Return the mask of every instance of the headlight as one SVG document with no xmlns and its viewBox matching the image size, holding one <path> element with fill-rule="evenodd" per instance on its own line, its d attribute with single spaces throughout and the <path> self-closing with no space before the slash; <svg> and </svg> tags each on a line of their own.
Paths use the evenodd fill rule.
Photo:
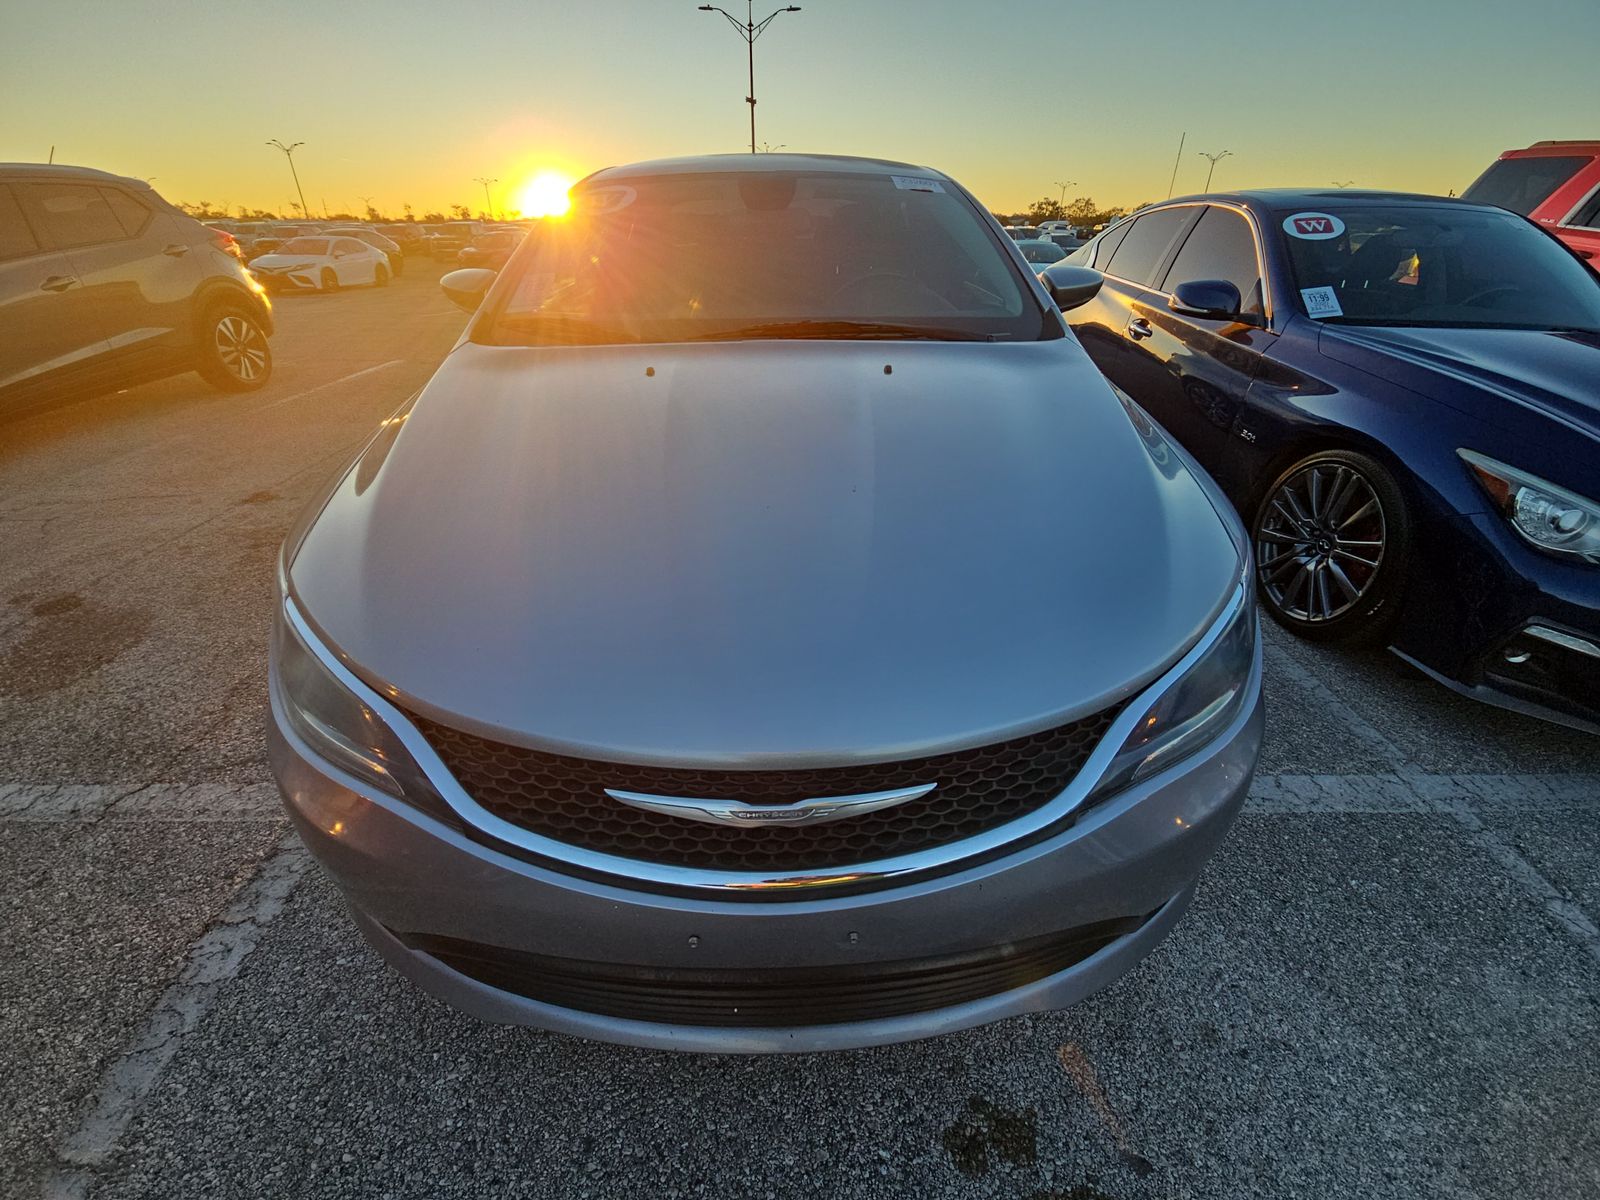
<svg viewBox="0 0 1600 1200">
<path fill-rule="evenodd" d="M 1600 564 L 1600 504 L 1476 452 L 1460 449 L 1457 454 L 1467 463 L 1500 512 L 1522 538 L 1541 551 Z"/>
<path fill-rule="evenodd" d="M 1247 702 L 1257 637 L 1257 615 L 1253 592 L 1247 584 L 1239 589 L 1224 616 L 1190 656 L 1193 661 L 1146 709 L 1090 794 L 1092 800 L 1147 778 L 1202 748 L 1232 723 Z"/>
<path fill-rule="evenodd" d="M 289 724 L 314 752 L 335 766 L 382 791 L 453 822 L 453 815 L 396 735 L 371 706 L 362 700 L 309 646 L 310 632 L 298 629 L 287 605 L 280 608 L 274 632 L 273 655 L 279 697 Z"/>
</svg>

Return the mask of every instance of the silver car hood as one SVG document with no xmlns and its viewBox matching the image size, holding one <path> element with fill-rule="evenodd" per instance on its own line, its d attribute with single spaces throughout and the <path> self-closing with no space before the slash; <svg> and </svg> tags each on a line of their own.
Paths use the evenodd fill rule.
<svg viewBox="0 0 1600 1200">
<path fill-rule="evenodd" d="M 357 673 L 413 711 L 494 739 L 585 756 L 642 763 L 785 767 L 908 757 L 1021 735 L 1118 702 L 1176 660 L 1216 616 L 1239 577 L 1239 555 L 1208 495 L 1163 445 L 1153 453 L 1074 338 L 1033 343 L 773 342 L 586 348 L 457 347 L 403 420 L 378 439 L 337 488 L 294 554 L 290 588 L 305 615 Z"/>
</svg>

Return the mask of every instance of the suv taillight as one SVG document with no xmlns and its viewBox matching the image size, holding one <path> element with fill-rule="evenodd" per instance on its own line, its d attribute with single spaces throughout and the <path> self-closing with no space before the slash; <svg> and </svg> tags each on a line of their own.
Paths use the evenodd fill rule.
<svg viewBox="0 0 1600 1200">
<path fill-rule="evenodd" d="M 218 248 L 242 261 L 243 255 L 236 238 L 229 232 L 222 230 L 211 230 L 213 241 Z"/>
</svg>

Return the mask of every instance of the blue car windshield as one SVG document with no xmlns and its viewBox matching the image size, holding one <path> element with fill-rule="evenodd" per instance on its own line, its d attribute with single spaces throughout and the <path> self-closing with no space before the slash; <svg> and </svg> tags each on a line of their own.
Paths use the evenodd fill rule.
<svg viewBox="0 0 1600 1200">
<path fill-rule="evenodd" d="M 1548 329 L 1600 332 L 1600 279 L 1552 238 L 1518 216 L 1486 209 L 1411 204 L 1390 206 L 1342 206 L 1277 214 L 1302 310 L 1317 320 L 1362 325 Z"/>
<path fill-rule="evenodd" d="M 574 192 L 571 216 L 542 222 L 493 306 L 473 330 L 474 341 L 515 345 L 586 345 L 768 339 L 919 339 L 957 341 L 1032 340 L 1063 336 L 1060 323 L 1034 295 L 974 205 L 949 182 L 895 174 L 873 172 L 717 171 L 603 179 Z"/>
</svg>

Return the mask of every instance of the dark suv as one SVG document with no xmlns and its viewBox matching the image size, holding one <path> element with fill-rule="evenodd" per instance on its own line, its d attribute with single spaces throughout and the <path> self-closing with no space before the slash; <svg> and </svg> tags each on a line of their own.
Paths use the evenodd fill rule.
<svg viewBox="0 0 1600 1200">
<path fill-rule="evenodd" d="M 82 167 L 0 164 L 0 412 L 51 394 L 87 394 L 194 369 L 224 391 L 248 391 L 261 387 L 271 375 L 271 311 L 264 293 L 225 247 L 226 237 L 178 211 L 141 181 Z"/>
</svg>

